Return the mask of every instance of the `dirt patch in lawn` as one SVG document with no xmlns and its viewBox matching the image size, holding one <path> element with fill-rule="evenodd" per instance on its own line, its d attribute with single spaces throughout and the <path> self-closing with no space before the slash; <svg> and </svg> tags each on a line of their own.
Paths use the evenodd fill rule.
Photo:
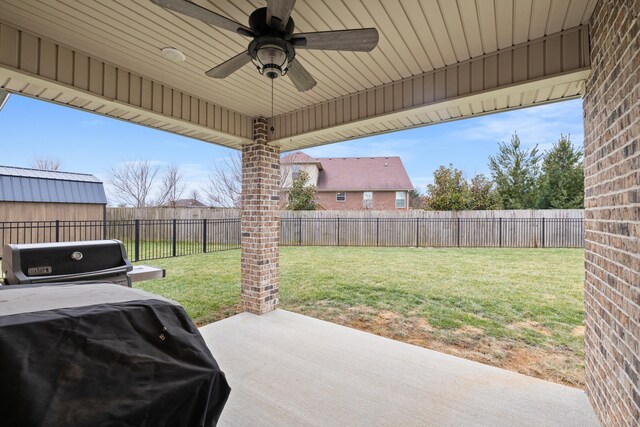
<svg viewBox="0 0 640 427">
<path fill-rule="evenodd" d="M 442 330 L 433 328 L 426 318 L 412 312 L 403 314 L 387 310 L 378 310 L 365 306 L 354 306 L 344 309 L 333 307 L 316 307 L 287 308 L 304 314 L 396 340 L 525 374 L 531 376 L 579 388 L 584 388 L 584 374 L 581 360 L 573 352 L 563 349 L 547 349 L 530 345 L 511 339 L 497 339 L 487 335 L 483 329 L 471 326 L 466 326 L 453 330 Z M 509 328 L 528 328 L 545 335 L 551 332 L 536 322 L 527 321 L 509 325 Z"/>
<path fill-rule="evenodd" d="M 514 323 L 508 326 L 508 328 L 513 329 L 521 329 L 523 328 L 532 330 L 546 336 L 552 335 L 549 330 L 539 323 L 531 320 L 525 320 L 518 322 Z"/>
<path fill-rule="evenodd" d="M 579 337 L 583 337 L 585 333 L 585 326 L 583 325 L 582 325 L 575 327 L 572 331 L 572 336 Z"/>
</svg>

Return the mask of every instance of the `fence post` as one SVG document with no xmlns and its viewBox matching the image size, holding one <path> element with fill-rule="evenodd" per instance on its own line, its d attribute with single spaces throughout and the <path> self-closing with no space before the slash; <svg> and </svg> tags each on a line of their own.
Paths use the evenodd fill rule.
<svg viewBox="0 0 640 427">
<path fill-rule="evenodd" d="M 502 217 L 500 217 L 499 220 L 499 247 L 502 247 Z"/>
<path fill-rule="evenodd" d="M 107 221 L 105 218 L 103 221 L 103 235 L 102 239 L 104 240 L 107 239 Z"/>
<path fill-rule="evenodd" d="M 416 248 L 420 247 L 419 246 L 419 218 L 416 218 Z"/>
<path fill-rule="evenodd" d="M 340 246 L 340 219 L 338 216 L 337 221 L 337 246 Z"/>
<path fill-rule="evenodd" d="M 460 230 L 461 220 L 459 216 L 457 218 L 457 247 L 460 247 L 461 241 L 461 228 Z"/>
<path fill-rule="evenodd" d="M 542 220 L 542 232 L 541 247 L 544 248 L 545 246 L 545 218 L 543 215 Z"/>
<path fill-rule="evenodd" d="M 376 218 L 376 246 L 379 247 L 379 225 L 380 217 Z"/>
<path fill-rule="evenodd" d="M 205 218 L 203 219 L 202 238 L 202 243 L 203 253 L 206 253 L 207 251 L 207 219 Z"/>
<path fill-rule="evenodd" d="M 177 250 L 177 220 L 173 218 L 172 223 L 172 256 L 176 258 Z"/>
<path fill-rule="evenodd" d="M 301 246 L 302 244 L 302 217 L 298 218 L 298 245 Z"/>
<path fill-rule="evenodd" d="M 134 261 L 139 261 L 140 257 L 139 258 L 140 250 L 140 221 L 141 220 L 137 219 L 134 222 Z"/>
<path fill-rule="evenodd" d="M 59 242 L 59 227 L 60 223 L 59 220 L 56 220 L 55 223 L 55 241 L 58 242 Z"/>
</svg>

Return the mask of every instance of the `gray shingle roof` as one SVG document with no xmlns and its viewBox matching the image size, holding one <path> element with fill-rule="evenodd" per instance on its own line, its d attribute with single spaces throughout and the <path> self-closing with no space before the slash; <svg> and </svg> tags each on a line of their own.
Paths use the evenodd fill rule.
<svg viewBox="0 0 640 427">
<path fill-rule="evenodd" d="M 93 175 L 76 173 L 49 171 L 16 167 L 0 166 L 0 201 L 27 202 L 61 203 L 106 204 L 107 200 L 102 182 Z"/>
<path fill-rule="evenodd" d="M 378 191 L 411 190 L 413 186 L 401 160 L 399 156 L 383 157 L 359 157 L 337 158 L 313 158 L 302 152 L 295 152 L 282 158 L 280 162 L 290 164 L 303 164 L 316 163 L 320 171 L 317 183 L 317 191 Z"/>
</svg>

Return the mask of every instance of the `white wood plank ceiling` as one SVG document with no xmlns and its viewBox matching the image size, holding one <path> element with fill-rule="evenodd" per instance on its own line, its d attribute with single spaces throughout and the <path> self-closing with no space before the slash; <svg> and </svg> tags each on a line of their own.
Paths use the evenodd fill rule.
<svg viewBox="0 0 640 427">
<path fill-rule="evenodd" d="M 283 114 L 453 64 L 587 23 L 597 0 L 298 0 L 292 14 L 299 32 L 376 27 L 380 34 L 379 46 L 370 53 L 299 51 L 298 58 L 319 82 L 312 91 L 299 93 L 286 78 L 276 80 L 275 115 Z M 245 49 L 250 39 L 212 27 L 193 19 L 164 10 L 145 0 L 0 0 L 0 20 L 33 33 L 46 37 L 117 66 L 250 117 L 271 115 L 270 83 L 249 65 L 224 80 L 209 79 L 203 72 Z M 198 4 L 245 24 L 252 10 L 267 5 L 265 0 L 193 0 Z M 173 46 L 185 53 L 188 59 L 185 63 L 176 64 L 160 57 L 160 49 Z"/>
</svg>

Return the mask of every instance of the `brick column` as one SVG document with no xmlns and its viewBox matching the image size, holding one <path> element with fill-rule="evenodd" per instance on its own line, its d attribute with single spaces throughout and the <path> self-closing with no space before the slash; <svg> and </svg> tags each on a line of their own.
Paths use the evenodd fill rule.
<svg viewBox="0 0 640 427">
<path fill-rule="evenodd" d="M 640 0 L 599 0 L 590 22 L 591 60 L 592 72 L 587 80 L 583 106 L 585 125 L 584 151 L 585 185 L 585 344 L 587 393 L 602 424 L 608 426 L 640 426 L 640 17 Z"/>
<path fill-rule="evenodd" d="M 267 119 L 259 118 L 254 121 L 254 143 L 244 145 L 242 149 L 242 202 L 241 225 L 241 299 L 243 310 L 258 314 L 263 314 L 275 309 L 278 303 L 279 269 L 279 212 L 280 148 L 268 145 L 268 136 Z"/>
</svg>

